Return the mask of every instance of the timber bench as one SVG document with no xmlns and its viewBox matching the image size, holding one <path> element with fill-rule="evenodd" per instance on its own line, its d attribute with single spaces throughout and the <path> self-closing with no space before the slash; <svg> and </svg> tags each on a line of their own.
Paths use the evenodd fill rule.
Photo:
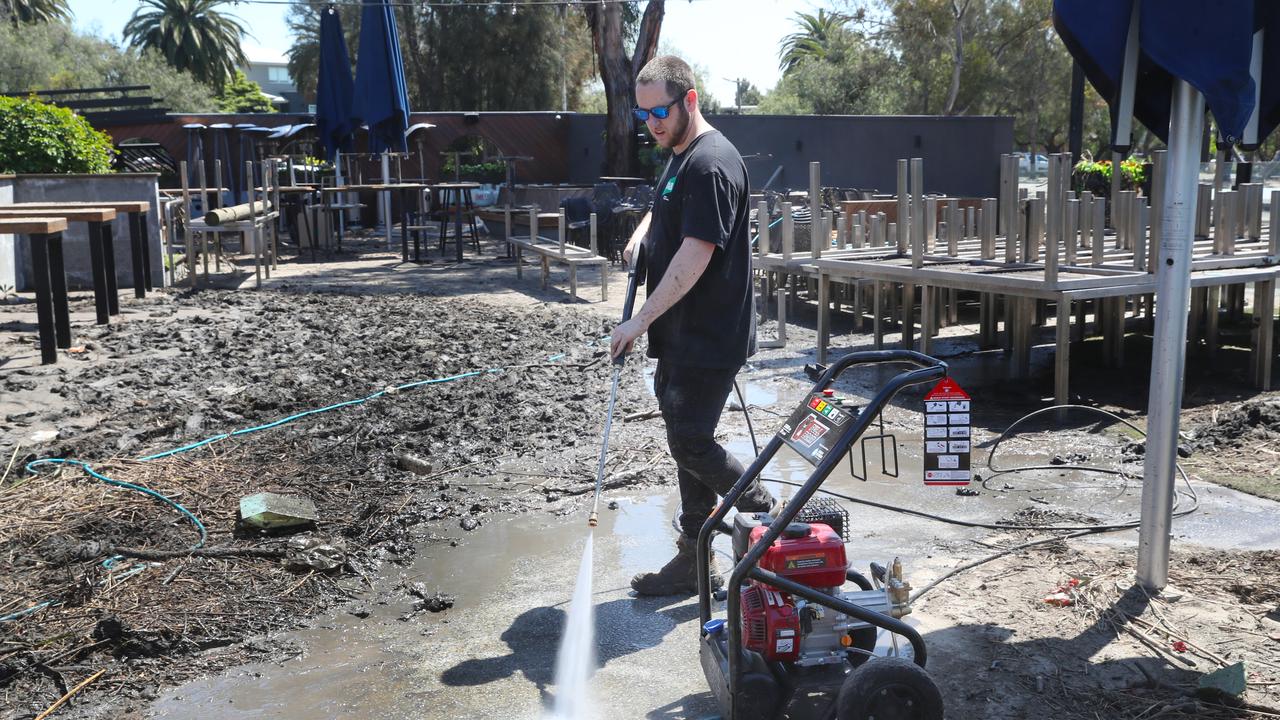
<svg viewBox="0 0 1280 720">
<path fill-rule="evenodd" d="M 0 217 L 0 233 L 27 235 L 30 248 L 37 308 L 38 329 L 42 364 L 56 364 L 58 348 L 71 348 L 71 339 L 68 301 L 62 253 L 62 234 L 67 228 L 67 219 L 59 217 Z"/>
<path fill-rule="evenodd" d="M 97 324 L 108 325 L 110 316 L 120 314 L 111 225 L 117 214 L 115 210 L 108 207 L 69 207 L 65 206 L 34 208 L 8 205 L 0 207 L 0 219 L 20 220 L 38 218 L 59 218 L 67 222 L 83 222 L 87 223 L 91 267 Z M 58 264 L 61 269 L 61 231 L 58 231 L 57 243 Z M 36 268 L 36 275 L 39 280 L 40 271 Z M 63 279 L 63 292 L 65 296 L 65 279 Z M 58 274 L 63 276 L 60 268 Z"/>
<path fill-rule="evenodd" d="M 523 250 L 538 254 L 541 267 L 543 290 L 548 286 L 551 261 L 568 265 L 570 282 L 570 295 L 577 300 L 577 269 L 581 266 L 597 265 L 600 269 L 601 299 L 607 301 L 608 285 L 608 259 L 597 254 L 591 249 L 579 247 L 565 242 L 566 228 L 564 213 L 540 213 L 534 208 L 529 211 L 531 234 L 527 236 L 514 236 L 510 234 L 511 223 L 507 223 L 507 242 L 513 247 L 518 278 L 523 278 Z M 539 236 L 536 231 L 538 220 L 546 218 L 559 218 L 559 240 Z M 591 217 L 591 239 L 594 248 L 596 235 L 595 213 Z"/>
<path fill-rule="evenodd" d="M 146 292 L 154 290 L 146 216 L 152 207 L 150 201 L 86 201 L 57 202 L 51 201 L 25 202 L 2 206 L 1 209 L 31 209 L 57 211 L 71 209 L 83 209 L 104 208 L 128 215 L 132 267 L 133 287 L 137 299 L 145 298 Z M 109 223 L 102 229 L 108 236 L 106 243 L 108 247 L 112 245 L 112 227 Z M 114 257 L 110 263 L 114 269 Z M 118 313 L 113 309 L 112 314 Z M 114 278 L 111 285 L 115 285 Z"/>
</svg>

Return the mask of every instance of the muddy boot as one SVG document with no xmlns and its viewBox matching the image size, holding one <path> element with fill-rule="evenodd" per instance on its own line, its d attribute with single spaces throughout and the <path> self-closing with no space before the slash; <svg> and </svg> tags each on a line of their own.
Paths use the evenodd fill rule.
<svg viewBox="0 0 1280 720">
<path fill-rule="evenodd" d="M 682 534 L 677 539 L 677 555 L 657 572 L 636 574 L 631 581 L 631 585 L 637 594 L 646 596 L 691 595 L 697 593 L 697 584 L 696 539 Z M 723 579 L 716 571 L 714 554 L 711 555 L 711 591 L 719 590 L 723 585 Z"/>
</svg>

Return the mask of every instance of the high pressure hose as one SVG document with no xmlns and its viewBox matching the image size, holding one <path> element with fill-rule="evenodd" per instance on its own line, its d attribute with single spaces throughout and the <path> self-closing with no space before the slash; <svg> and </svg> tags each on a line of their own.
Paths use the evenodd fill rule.
<svg viewBox="0 0 1280 720">
<path fill-rule="evenodd" d="M 959 573 L 1023 549 L 1091 534 L 1137 529 L 1140 525 L 1140 519 L 1124 523 L 1093 525 L 1051 525 L 1047 526 L 976 522 L 943 516 L 918 510 L 854 497 L 820 487 L 817 491 L 849 502 L 953 525 L 982 529 L 1011 530 L 1058 531 L 1068 533 L 1012 546 L 957 567 L 915 592 L 910 599 L 912 603 L 942 582 Z M 1009 437 L 1017 427 L 1036 416 L 1054 411 L 1070 410 L 1095 413 L 1123 424 L 1145 439 L 1146 433 L 1125 419 L 1102 409 L 1082 405 L 1064 404 L 1039 409 L 1017 419 L 998 436 L 988 453 L 987 466 L 994 473 L 983 480 L 983 486 L 993 478 L 1007 474 L 1038 470 L 1071 470 L 1109 474 L 1129 477 L 1122 469 L 1083 465 L 1029 465 L 1004 468 L 996 466 L 995 455 L 1001 443 Z M 1182 517 L 1197 511 L 1200 500 L 1186 472 L 1179 463 L 1174 464 L 1186 487 L 1174 504 L 1172 517 Z M 739 399 L 757 455 L 759 451 L 747 406 L 739 393 Z M 799 488 L 802 483 L 773 478 L 762 479 Z M 1182 494 L 1190 498 L 1191 506 L 1185 509 L 1179 509 Z"/>
</svg>

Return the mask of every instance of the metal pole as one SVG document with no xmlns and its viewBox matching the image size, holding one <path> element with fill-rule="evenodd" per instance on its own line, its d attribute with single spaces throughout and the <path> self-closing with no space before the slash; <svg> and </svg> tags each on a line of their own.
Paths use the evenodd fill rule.
<svg viewBox="0 0 1280 720">
<path fill-rule="evenodd" d="M 1147 450 L 1145 458 L 1137 581 L 1150 590 L 1160 590 L 1167 584 L 1178 431 L 1183 386 L 1184 356 L 1190 289 L 1190 274 L 1197 191 L 1199 145 L 1205 100 L 1188 82 L 1177 80 L 1174 87 L 1167 159 L 1167 171 L 1157 274 L 1157 303 L 1149 401 Z"/>
</svg>

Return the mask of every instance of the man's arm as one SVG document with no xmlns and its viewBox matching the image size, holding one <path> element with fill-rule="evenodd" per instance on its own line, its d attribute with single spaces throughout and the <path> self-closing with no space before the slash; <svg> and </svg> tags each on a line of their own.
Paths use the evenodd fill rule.
<svg viewBox="0 0 1280 720">
<path fill-rule="evenodd" d="M 631 319 L 615 327 L 611 339 L 610 357 L 616 357 L 630 350 L 633 341 L 646 331 L 652 323 L 687 294 L 704 272 L 716 248 L 716 244 L 691 237 L 685 237 L 653 294 L 648 297 L 639 312 Z"/>
<path fill-rule="evenodd" d="M 623 259 L 625 263 L 630 264 L 636 250 L 647 234 L 649 229 L 652 217 L 652 210 L 644 214 L 624 249 L 623 254 Z"/>
</svg>

